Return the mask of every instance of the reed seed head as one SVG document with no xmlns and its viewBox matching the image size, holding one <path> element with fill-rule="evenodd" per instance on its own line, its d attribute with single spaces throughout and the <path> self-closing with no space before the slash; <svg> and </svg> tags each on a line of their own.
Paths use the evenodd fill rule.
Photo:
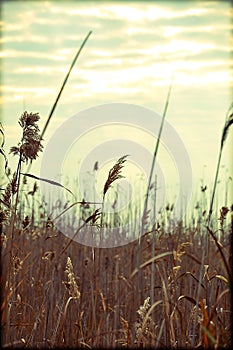
<svg viewBox="0 0 233 350">
<path fill-rule="evenodd" d="M 223 226 L 224 222 L 226 218 L 227 213 L 229 212 L 229 208 L 224 206 L 220 209 L 220 218 L 219 218 L 221 226 Z"/>
<path fill-rule="evenodd" d="M 225 140 L 226 140 L 227 134 L 230 127 L 233 123 L 233 103 L 232 106 L 230 108 L 228 112 L 227 119 L 224 126 L 222 134 L 221 143 L 221 148 L 223 148 Z"/>
<path fill-rule="evenodd" d="M 150 301 L 150 297 L 147 297 L 144 301 L 143 305 L 141 305 L 137 311 L 137 313 L 139 316 L 139 320 L 135 323 L 136 339 L 136 343 L 139 343 L 139 345 L 143 344 L 143 345 L 147 343 L 148 340 L 152 335 L 154 331 L 155 327 L 155 325 L 151 317 L 146 315 L 151 306 Z M 147 316 L 147 318 L 145 325 L 143 326 L 144 321 Z"/>
<path fill-rule="evenodd" d="M 21 116 L 19 120 L 19 124 L 23 131 L 21 141 L 18 146 L 11 147 L 10 152 L 14 155 L 20 155 L 22 161 L 26 161 L 36 159 L 40 150 L 41 152 L 43 147 L 41 143 L 40 131 L 37 123 L 40 117 L 38 113 L 30 113 L 24 112 Z"/>
<path fill-rule="evenodd" d="M 2 196 L 1 203 L 5 205 L 9 211 L 10 207 L 11 209 L 11 203 L 12 197 L 17 191 L 17 184 L 16 173 L 14 173 L 12 178 L 11 180 L 8 184 L 3 195 Z"/>
<path fill-rule="evenodd" d="M 81 295 L 77 285 L 74 273 L 73 268 L 72 262 L 70 257 L 68 257 L 67 260 L 66 268 L 65 273 L 66 273 L 68 278 L 68 282 L 65 282 L 65 285 L 68 290 L 71 297 L 77 300 L 79 300 Z"/>
<path fill-rule="evenodd" d="M 128 155 L 126 155 L 120 158 L 119 158 L 115 165 L 114 165 L 112 169 L 110 169 L 109 173 L 108 178 L 104 186 L 103 196 L 105 196 L 106 193 L 111 186 L 113 182 L 117 180 L 118 179 L 123 178 L 122 174 L 121 176 L 121 171 L 123 167 L 126 160 L 126 157 L 128 157 Z"/>
</svg>

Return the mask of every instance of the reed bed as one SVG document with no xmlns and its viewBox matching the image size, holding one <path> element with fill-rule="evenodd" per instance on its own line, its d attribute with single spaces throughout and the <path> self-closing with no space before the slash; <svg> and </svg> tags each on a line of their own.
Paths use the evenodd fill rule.
<svg viewBox="0 0 233 350">
<path fill-rule="evenodd" d="M 148 188 L 144 209 L 129 207 L 129 215 L 125 217 L 131 228 L 131 235 L 135 234 L 140 238 L 126 245 L 109 248 L 97 248 L 77 243 L 72 237 L 67 237 L 56 228 L 55 219 L 64 220 L 63 213 L 69 208 L 59 200 L 55 203 L 47 203 L 37 195 L 39 183 L 44 181 L 65 191 L 70 189 L 51 179 L 41 179 L 29 172 L 31 163 L 43 149 L 42 140 L 74 64 L 91 33 L 89 32 L 74 59 L 64 81 L 41 134 L 38 127 L 39 115 L 25 112 L 20 118 L 19 122 L 22 129 L 22 135 L 18 147 L 11 147 L 11 153 L 19 158 L 16 171 L 11 174 L 4 148 L 4 130 L 0 128 L 3 139 L 0 152 L 5 162 L 5 173 L 2 180 L 0 209 L 1 259 L 1 344 L 3 348 L 142 348 L 189 348 L 200 347 L 217 349 L 231 346 L 232 308 L 232 257 L 231 252 L 233 232 L 233 210 L 223 205 L 219 212 L 214 209 L 214 201 L 222 152 L 228 130 L 233 122 L 232 106 L 228 113 L 223 130 L 213 189 L 209 208 L 203 198 L 198 200 L 199 204 L 188 217 L 178 221 L 172 217 L 173 203 L 168 203 L 159 219 L 148 222 L 147 203 L 148 205 L 150 182 Z M 91 210 L 87 203 L 81 200 L 74 203 L 69 207 L 78 206 L 80 219 L 79 229 L 90 230 L 92 226 L 107 227 L 113 222 L 104 213 L 106 192 L 111 190 L 113 182 L 120 180 L 127 155 L 119 155 L 120 157 L 109 173 L 103 189 L 103 198 L 100 209 Z M 142 236 L 134 221 L 138 215 L 144 229 L 148 224 L 148 231 Z M 125 235 L 125 231 L 119 225 L 117 236 Z M 64 221 L 64 226 L 73 227 L 72 215 L 69 223 Z M 22 172 L 24 163 L 29 164 L 28 171 Z M 164 121 L 170 94 L 170 89 L 163 117 Z M 31 188 L 27 188 L 27 181 L 38 180 L 31 184 Z M 154 161 L 158 150 L 159 140 L 154 153 Z M 151 177 L 154 172 L 152 163 Z"/>
<path fill-rule="evenodd" d="M 58 199 L 55 203 L 46 203 L 38 194 L 38 182 L 28 183 L 33 180 L 45 182 L 71 194 L 70 189 L 51 179 L 42 179 L 31 174 L 22 172 L 23 164 L 35 159 L 43 149 L 38 127 L 39 115 L 31 113 L 24 112 L 18 121 L 22 129 L 22 137 L 17 147 L 12 147 L 10 151 L 13 155 L 18 157 L 18 164 L 15 172 L 11 173 L 3 148 L 1 152 L 5 160 L 5 172 L 2 189 L 0 222 L 1 236 L 1 325 L 2 347 L 54 348 L 81 347 L 93 348 L 136 347 L 182 348 L 205 347 L 221 348 L 230 346 L 232 318 L 231 308 L 232 276 L 231 266 L 232 226 L 233 221 L 232 208 L 222 207 L 217 218 L 213 216 L 213 201 L 216 190 L 216 180 L 214 187 L 209 211 L 201 197 L 192 218 L 178 221 L 173 217 L 173 204 L 167 204 L 159 218 L 154 221 L 140 208 L 129 208 L 129 215 L 124 218 L 131 229 L 130 235 L 136 234 L 139 238 L 128 244 L 111 248 L 99 248 L 77 243 L 74 239 L 81 229 L 84 235 L 96 225 L 99 227 L 100 244 L 104 238 L 101 229 L 108 234 L 108 228 L 114 224 L 116 236 L 120 237 L 126 234 L 124 227 L 116 225 L 112 217 L 104 214 L 105 196 L 115 182 L 122 178 L 124 163 L 128 160 L 126 155 L 121 156 L 109 171 L 103 190 L 103 197 L 101 208 L 93 210 L 86 200 L 77 201 L 70 205 Z M 63 213 L 79 205 L 72 215 L 79 215 L 79 227 L 72 237 L 67 237 L 56 228 L 55 219 L 64 220 Z M 148 227 L 148 232 L 142 234 L 134 222 L 138 214 L 142 220 L 143 228 Z M 69 222 L 64 222 L 62 227 L 73 228 L 74 221 L 71 214 Z M 226 123 L 223 132 L 232 124 L 232 113 L 230 123 Z M 218 160 L 217 175 L 220 162 Z"/>
<path fill-rule="evenodd" d="M 198 280 L 202 256 L 202 249 L 206 238 L 201 225 L 184 225 L 183 221 L 175 222 L 170 218 L 168 209 L 166 224 L 162 221 L 158 222 L 153 232 L 143 235 L 140 245 L 141 263 L 138 269 L 137 260 L 139 248 L 138 240 L 122 247 L 100 249 L 86 246 L 70 240 L 58 231 L 46 215 L 42 205 L 40 209 L 34 203 L 34 225 L 32 221 L 33 215 L 25 216 L 25 205 L 23 197 L 19 196 L 19 205 L 17 214 L 14 218 L 14 243 L 9 235 L 11 225 L 3 222 L 1 251 L 2 267 L 1 276 L 2 305 L 2 347 L 31 347 L 35 348 L 72 347 L 102 348 L 125 347 L 178 347 L 187 348 L 192 347 L 193 338 L 195 346 L 212 347 L 230 347 L 231 323 L 230 262 L 230 237 L 232 233 L 230 225 L 226 225 L 226 219 L 233 213 L 222 209 L 219 224 L 221 232 L 217 240 L 215 232 L 209 233 L 209 249 L 204 258 L 204 274 L 202 281 Z M 197 309 L 197 296 L 199 281 L 202 285 Z M 31 196 L 36 201 L 35 184 Z M 195 313 L 197 316 L 197 325 L 193 327 Z M 140 272 L 140 289 L 137 280 Z"/>
</svg>

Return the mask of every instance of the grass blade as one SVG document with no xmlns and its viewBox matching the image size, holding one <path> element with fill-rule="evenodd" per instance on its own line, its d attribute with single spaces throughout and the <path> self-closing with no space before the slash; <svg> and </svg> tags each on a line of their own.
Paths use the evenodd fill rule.
<svg viewBox="0 0 233 350">
<path fill-rule="evenodd" d="M 151 184 L 154 167 L 158 151 L 159 147 L 160 140 L 163 128 L 164 122 L 166 116 L 167 110 L 169 103 L 172 85 L 173 78 L 172 77 L 171 82 L 169 88 L 167 97 L 162 118 L 158 136 L 154 152 L 151 167 L 147 190 L 146 195 L 144 207 L 144 211 L 143 213 L 146 213 L 147 209 L 149 193 Z M 143 215 L 144 218 L 144 214 Z"/>
<path fill-rule="evenodd" d="M 232 288 L 231 273 L 230 269 L 227 262 L 226 258 L 223 252 L 222 248 L 217 239 L 215 235 L 212 230 L 208 227 L 207 228 L 208 232 L 209 232 L 213 239 L 216 245 L 221 256 L 225 267 L 228 275 L 230 287 Z"/>
<path fill-rule="evenodd" d="M 145 262 L 138 267 L 140 268 L 136 268 L 131 275 L 130 278 L 133 278 L 139 270 L 145 267 L 153 262 L 165 257 L 173 254 L 173 252 L 171 251 L 167 251 L 169 252 L 165 252 L 153 257 Z"/>
<path fill-rule="evenodd" d="M 45 125 L 42 131 L 41 135 L 41 139 L 42 139 L 46 131 L 52 116 L 54 112 L 56 107 L 59 100 L 70 75 L 71 72 L 80 54 L 88 39 L 92 32 L 93 31 L 90 31 L 84 40 L 77 53 L 74 59 L 64 80 L 59 92 L 52 108 Z"/>
<path fill-rule="evenodd" d="M 33 178 L 34 179 L 41 181 L 46 182 L 53 185 L 64 188 L 66 190 L 74 196 L 74 195 L 71 190 L 70 190 L 61 184 L 53 180 L 51 180 L 43 178 L 38 177 L 34 175 L 25 173 L 21 173 L 22 175 Z"/>
<path fill-rule="evenodd" d="M 52 220 L 54 221 L 56 220 L 66 212 L 72 208 L 74 206 L 78 204 L 82 205 L 89 204 L 87 205 L 92 204 L 103 204 L 99 202 L 90 202 L 82 201 L 79 201 L 72 203 L 70 206 L 63 211 L 57 216 Z"/>
<path fill-rule="evenodd" d="M 53 115 L 60 98 L 63 91 L 67 82 L 71 72 L 80 54 L 88 39 L 92 32 L 93 31 L 90 31 L 85 38 L 80 47 L 75 57 L 72 62 L 72 63 L 64 80 L 59 92 L 53 105 L 49 115 L 42 131 L 40 138 L 40 140 L 42 140 L 47 129 L 50 121 Z M 27 172 L 29 172 L 31 168 L 32 160 L 28 166 Z"/>
<path fill-rule="evenodd" d="M 211 198 L 209 211 L 207 223 L 207 226 L 209 226 L 212 213 L 213 209 L 213 204 L 216 190 L 218 177 L 219 173 L 220 166 L 221 162 L 222 153 L 224 144 L 226 140 L 227 134 L 230 127 L 233 123 L 233 114 L 232 109 L 233 105 L 231 105 L 227 113 L 227 115 L 224 127 L 222 132 L 221 143 L 219 151 L 218 161 L 217 164 L 217 168 L 216 168 L 214 184 Z M 231 114 L 230 112 L 231 110 Z"/>
<path fill-rule="evenodd" d="M 233 113 L 232 108 L 233 110 L 233 104 L 232 104 L 228 111 L 226 121 L 223 129 L 221 141 L 221 148 L 223 148 L 224 144 L 225 141 L 227 136 L 228 130 L 233 123 Z M 231 113 L 228 112 L 232 111 L 231 112 Z"/>
</svg>

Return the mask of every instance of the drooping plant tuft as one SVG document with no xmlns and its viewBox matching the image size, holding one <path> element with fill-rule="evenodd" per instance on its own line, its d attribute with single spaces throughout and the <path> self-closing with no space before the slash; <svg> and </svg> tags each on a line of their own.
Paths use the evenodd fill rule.
<svg viewBox="0 0 233 350">
<path fill-rule="evenodd" d="M 42 149 L 43 147 L 41 143 L 40 132 L 37 122 L 39 121 L 40 117 L 38 113 L 29 113 L 25 111 L 21 116 L 19 120 L 19 124 L 22 129 L 22 137 L 20 143 L 16 146 L 11 147 L 10 152 L 14 155 L 19 155 L 22 161 L 28 163 L 28 160 L 32 160 L 37 158 L 38 154 Z"/>
<path fill-rule="evenodd" d="M 228 131 L 230 127 L 233 123 L 233 104 L 232 104 L 228 111 L 227 116 L 227 118 L 223 129 L 221 141 L 221 148 L 223 148 L 225 140 L 226 140 Z"/>
<path fill-rule="evenodd" d="M 123 167 L 127 157 L 129 156 L 127 155 L 125 155 L 118 159 L 118 160 L 114 166 L 110 169 L 107 181 L 105 183 L 103 193 L 103 197 L 104 197 L 110 187 L 111 187 L 112 183 L 118 179 L 123 178 L 122 174 L 121 176 L 121 171 Z"/>
</svg>

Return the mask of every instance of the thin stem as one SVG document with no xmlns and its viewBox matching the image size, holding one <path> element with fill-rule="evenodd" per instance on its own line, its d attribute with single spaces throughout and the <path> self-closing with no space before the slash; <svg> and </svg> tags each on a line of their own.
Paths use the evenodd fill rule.
<svg viewBox="0 0 233 350">
<path fill-rule="evenodd" d="M 102 203 L 101 213 L 101 217 L 100 226 L 102 228 L 103 227 L 103 223 L 104 209 L 105 195 L 104 193 Z"/>
<path fill-rule="evenodd" d="M 48 117 L 45 125 L 42 131 L 41 135 L 41 139 L 42 139 L 47 129 L 49 123 L 54 112 L 61 95 L 65 86 L 67 82 L 71 72 L 76 62 L 76 61 L 80 54 L 88 39 L 92 32 L 93 31 L 90 31 L 82 43 L 74 59 L 64 80 L 59 92 L 52 108 Z"/>
<path fill-rule="evenodd" d="M 209 212 L 207 222 L 207 226 L 209 226 L 211 218 L 213 208 L 213 204 L 216 191 L 217 183 L 219 172 L 221 161 L 223 147 L 220 147 L 219 153 L 217 166 L 215 176 L 214 184 L 211 198 Z"/>
<path fill-rule="evenodd" d="M 220 146 L 218 160 L 215 174 L 215 178 L 212 193 L 210 202 L 210 206 L 207 221 L 207 225 L 206 234 L 204 238 L 204 243 L 202 251 L 201 265 L 200 270 L 198 287 L 197 292 L 197 300 L 196 298 L 197 308 L 198 308 L 199 301 L 201 292 L 201 282 L 203 278 L 204 272 L 204 265 L 206 253 L 206 250 L 208 253 L 208 239 L 209 237 L 208 232 L 208 228 L 210 224 L 211 216 L 212 215 L 214 199 L 216 191 L 217 183 L 219 172 L 223 148 L 222 142 Z M 197 312 L 195 315 L 193 327 L 193 334 L 194 334 L 197 322 Z M 193 336 L 192 346 L 194 346 L 194 338 Z"/>
<path fill-rule="evenodd" d="M 105 194 L 103 194 L 102 206 L 101 211 L 100 226 L 100 247 L 103 242 L 103 228 L 104 220 L 103 222 L 104 218 L 104 210 L 105 198 Z"/>
<path fill-rule="evenodd" d="M 80 54 L 88 39 L 92 33 L 92 31 L 90 31 L 85 38 L 80 47 L 74 59 L 73 60 L 71 65 L 63 82 L 55 101 L 53 105 L 49 115 L 42 131 L 40 138 L 40 140 L 42 140 L 47 129 L 50 121 L 53 115 L 60 98 L 63 91 L 67 82 L 71 72 Z M 29 173 L 31 168 L 32 163 L 32 159 L 27 169 L 27 173 Z"/>
<path fill-rule="evenodd" d="M 20 153 L 19 159 L 16 172 L 16 189 L 17 189 L 15 202 L 13 205 L 13 212 L 11 216 L 10 230 L 11 242 L 11 257 L 12 257 L 14 237 L 14 224 L 16 217 L 17 208 L 19 199 L 19 192 L 20 180 L 20 176 L 22 161 L 22 154 Z"/>
<path fill-rule="evenodd" d="M 156 159 L 159 147 L 160 141 L 161 136 L 165 119 L 169 102 L 171 92 L 172 84 L 172 79 L 170 84 L 167 97 L 163 114 L 161 122 L 158 136 L 154 152 L 151 167 L 148 183 L 145 201 L 144 205 L 144 209 L 143 214 L 145 214 L 147 210 L 148 200 L 151 183 L 154 169 Z"/>
<path fill-rule="evenodd" d="M 149 178 L 148 183 L 146 195 L 144 204 L 144 208 L 142 218 L 141 228 L 139 237 L 138 242 L 137 264 L 137 266 L 138 270 L 141 262 L 142 247 L 141 249 L 141 238 L 143 233 L 144 227 L 144 219 L 146 219 L 149 194 L 154 168 L 155 163 L 159 147 L 160 140 L 163 128 L 164 122 L 166 115 L 170 97 L 173 79 L 173 77 L 172 77 L 168 92 L 164 109 L 162 118 L 155 148 L 153 156 Z M 141 273 L 139 270 L 138 277 L 138 286 L 137 284 L 138 290 L 140 290 L 141 284 Z"/>
<path fill-rule="evenodd" d="M 14 225 L 16 217 L 18 201 L 19 199 L 19 195 L 20 177 L 21 165 L 22 161 L 22 157 L 21 153 L 20 153 L 16 174 L 16 190 L 17 188 L 15 203 L 13 203 L 13 211 L 11 216 L 10 227 L 10 231 L 9 236 L 11 237 L 10 250 L 10 263 L 8 277 L 8 281 L 9 281 L 8 285 L 8 289 L 12 288 L 13 293 L 15 293 L 14 283 L 14 257 L 13 253 L 14 241 Z M 10 313 L 10 308 L 9 311 Z"/>
</svg>

